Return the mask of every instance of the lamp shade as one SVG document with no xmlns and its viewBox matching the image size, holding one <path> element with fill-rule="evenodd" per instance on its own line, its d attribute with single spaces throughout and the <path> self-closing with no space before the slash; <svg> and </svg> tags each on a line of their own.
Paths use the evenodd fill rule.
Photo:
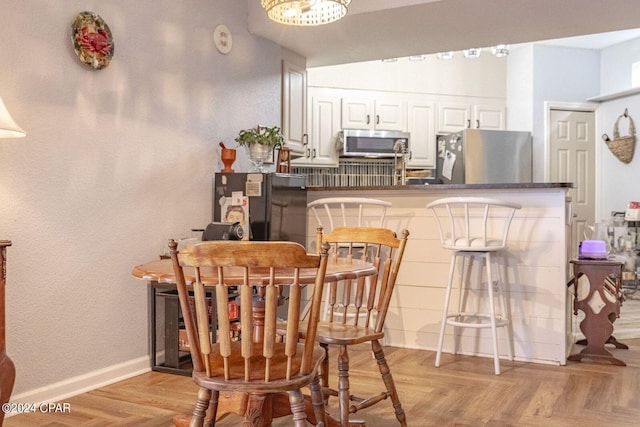
<svg viewBox="0 0 640 427">
<path fill-rule="evenodd" d="M 261 0 L 261 4 L 266 11 L 269 18 L 276 22 L 288 25 L 301 26 L 313 26 L 327 24 L 338 20 L 345 16 L 347 12 L 347 7 L 351 0 Z"/>
<path fill-rule="evenodd" d="M 11 138 L 24 137 L 26 134 L 24 130 L 15 122 L 9 113 L 4 104 L 0 96 L 0 138 Z"/>
</svg>

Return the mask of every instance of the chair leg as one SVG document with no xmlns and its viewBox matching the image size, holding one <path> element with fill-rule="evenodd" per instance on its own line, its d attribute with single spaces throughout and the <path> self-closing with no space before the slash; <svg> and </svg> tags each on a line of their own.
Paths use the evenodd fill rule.
<svg viewBox="0 0 640 427">
<path fill-rule="evenodd" d="M 340 416 L 340 421 L 342 426 L 349 426 L 349 408 L 350 404 L 349 383 L 349 358 L 346 346 L 340 346 L 338 358 L 338 393 Z"/>
<path fill-rule="evenodd" d="M 468 254 L 462 254 L 456 251 L 455 255 L 456 259 L 460 258 L 459 265 L 458 301 L 457 308 L 455 312 L 456 317 L 455 321 L 462 321 L 461 315 L 468 312 L 470 303 L 469 299 L 473 289 L 473 283 L 481 283 L 482 273 L 481 268 L 476 268 L 476 279 L 474 282 L 471 277 L 476 257 Z M 452 336 L 452 354 L 457 355 L 461 346 L 462 334 L 458 332 L 462 329 L 459 325 L 453 325 Z"/>
<path fill-rule="evenodd" d="M 204 422 L 205 427 L 214 427 L 216 423 L 218 405 L 219 397 L 219 391 L 212 391 L 210 400 L 209 401 L 209 405 L 206 414 Z"/>
<path fill-rule="evenodd" d="M 321 363 L 320 368 L 320 372 L 319 374 L 321 387 L 325 390 L 329 390 L 329 348 L 328 344 L 322 344 L 321 342 L 320 346 L 324 349 L 325 353 L 324 359 Z M 326 394 L 324 399 L 327 406 L 328 400 L 330 394 Z"/>
<path fill-rule="evenodd" d="M 456 254 L 452 255 L 449 273 L 449 278 L 446 290 L 445 297 L 444 305 L 441 322 L 439 339 L 437 349 L 435 364 L 436 368 L 440 366 L 442 352 L 445 334 L 445 329 L 447 324 L 447 320 L 449 305 L 455 270 L 456 258 Z"/>
<path fill-rule="evenodd" d="M 493 278 L 491 268 L 491 253 L 487 252 L 485 256 L 486 261 L 489 303 L 489 311 L 491 326 L 491 332 L 493 341 L 494 363 L 495 374 L 500 375 L 499 353 L 498 348 L 497 334 L 496 315 L 494 298 L 493 291 Z"/>
<path fill-rule="evenodd" d="M 407 426 L 406 419 L 406 414 L 402 408 L 392 375 L 389 368 L 385 357 L 383 348 L 377 339 L 371 342 L 373 352 L 379 368 L 385 386 L 392 401 L 396 416 L 401 426 L 405 427 Z"/>
<path fill-rule="evenodd" d="M 316 376 L 310 384 L 309 386 L 311 395 L 311 400 L 313 407 L 313 411 L 316 418 L 316 426 L 327 426 L 327 415 L 324 400 L 324 396 L 322 392 L 322 388 L 320 385 L 319 376 Z"/>
<path fill-rule="evenodd" d="M 506 283 L 506 257 L 501 256 L 503 262 L 501 267 L 499 263 L 497 264 L 498 270 L 498 289 L 501 309 L 501 313 L 507 323 L 505 327 L 506 328 L 507 342 L 507 348 L 508 360 L 513 361 L 514 359 L 513 335 L 510 312 L 508 309 L 509 305 L 507 304 L 502 285 Z"/>
<path fill-rule="evenodd" d="M 193 415 L 190 422 L 190 427 L 202 427 L 204 424 L 204 420 L 206 413 L 207 408 L 209 407 L 212 391 L 206 388 L 200 387 L 198 392 L 197 399 L 196 403 L 194 408 Z M 215 424 L 215 417 L 214 422 Z"/>
<path fill-rule="evenodd" d="M 300 389 L 288 391 L 291 410 L 293 416 L 293 420 L 294 426 L 299 427 L 307 427 L 307 417 L 305 411 L 305 406 L 304 397 Z"/>
</svg>

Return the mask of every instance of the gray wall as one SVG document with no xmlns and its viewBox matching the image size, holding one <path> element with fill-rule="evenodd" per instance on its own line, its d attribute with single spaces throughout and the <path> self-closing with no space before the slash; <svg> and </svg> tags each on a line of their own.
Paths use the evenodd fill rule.
<svg viewBox="0 0 640 427">
<path fill-rule="evenodd" d="M 631 90 L 631 65 L 640 60 L 640 38 L 599 50 L 571 48 L 539 44 L 519 46 L 511 51 L 507 68 L 507 113 L 509 129 L 525 129 L 529 124 L 534 136 L 534 180 L 544 180 L 544 101 L 558 102 L 583 103 L 594 97 Z M 596 129 L 598 200 L 596 218 L 607 219 L 612 211 L 623 211 L 629 201 L 640 201 L 640 187 L 635 183 L 640 182 L 640 155 L 636 153 L 631 163 L 625 165 L 611 153 L 601 138 L 601 133 L 606 133 L 612 138 L 615 120 L 627 109 L 637 126 L 640 126 L 640 95 L 633 94 L 602 102 L 598 108 Z M 628 122 L 622 120 L 621 135 L 628 133 Z"/>
<path fill-rule="evenodd" d="M 131 277 L 133 266 L 158 257 L 169 239 L 187 235 L 191 227 L 202 227 L 211 220 L 211 175 L 219 169 L 218 140 L 234 146 L 233 139 L 241 128 L 280 123 L 280 47 L 266 40 L 247 32 L 247 2 L 231 0 L 185 0 L 89 1 L 0 0 L 0 95 L 16 121 L 28 132 L 26 139 L 0 140 L 0 238 L 14 241 L 8 250 L 7 297 L 7 350 L 18 370 L 14 396 L 29 401 L 46 401 L 148 368 L 147 293 L 146 284 Z M 99 14 L 109 25 L 115 41 L 115 56 L 107 68 L 97 72 L 79 63 L 70 40 L 72 20 L 85 9 Z M 233 50 L 227 55 L 219 54 L 213 43 L 213 31 L 217 24 L 225 24 L 233 35 Z M 250 162 L 241 154 L 236 169 L 247 170 Z"/>
<path fill-rule="evenodd" d="M 624 211 L 629 201 L 640 201 L 640 159 L 639 144 L 637 139 L 639 135 L 636 130 L 636 145 L 634 159 L 628 164 L 622 163 L 608 149 L 602 139 L 597 139 L 601 155 L 601 168 L 599 176 L 601 191 L 600 217 L 604 219 L 609 218 L 611 211 Z M 601 54 L 601 79 L 602 95 L 608 95 L 617 92 L 631 89 L 631 64 L 640 60 L 640 38 L 627 42 L 618 44 L 603 50 Z M 601 132 L 613 137 L 613 129 L 615 121 L 627 109 L 637 128 L 640 129 L 640 96 L 638 94 L 603 102 L 599 109 L 599 121 Z M 620 135 L 626 135 L 628 131 L 628 124 L 627 120 L 621 120 Z"/>
<path fill-rule="evenodd" d="M 546 160 L 544 154 L 545 130 L 544 126 L 545 110 L 544 103 L 548 101 L 561 102 L 586 102 L 586 99 L 599 94 L 600 64 L 600 52 L 592 49 L 581 49 L 535 44 L 516 47 L 509 57 L 507 75 L 507 115 L 508 119 L 507 128 L 511 130 L 531 130 L 533 137 L 533 181 L 545 181 L 544 166 Z"/>
</svg>

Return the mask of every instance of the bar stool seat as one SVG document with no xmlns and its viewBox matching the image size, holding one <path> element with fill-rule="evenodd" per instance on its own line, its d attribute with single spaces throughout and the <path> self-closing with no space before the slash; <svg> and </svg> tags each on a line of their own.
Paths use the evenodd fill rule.
<svg viewBox="0 0 640 427">
<path fill-rule="evenodd" d="M 503 293 L 501 280 L 492 272 L 492 265 L 497 252 L 506 248 L 508 232 L 515 212 L 522 205 L 502 200 L 480 197 L 452 197 L 436 200 L 426 206 L 432 210 L 438 226 L 442 248 L 453 251 L 446 291 L 435 364 L 436 368 L 440 366 L 446 326 L 454 326 L 454 343 L 455 345 L 456 327 L 482 329 L 491 329 L 495 375 L 500 374 L 497 328 L 505 327 L 508 339 L 507 351 L 509 360 L 513 360 L 511 329 Z M 470 309 L 469 286 L 464 286 L 465 277 L 470 276 L 470 269 L 474 260 L 482 262 L 477 270 L 477 286 L 487 293 L 489 304 L 488 310 L 482 312 L 477 306 L 474 310 Z M 457 261 L 460 256 L 462 261 L 460 271 L 460 284 L 457 310 L 450 310 L 450 303 Z M 500 311 L 495 310 L 494 292 L 498 292 Z M 482 267 L 486 267 L 486 281 L 482 282 Z M 469 261 L 465 271 L 465 260 Z M 454 345 L 454 354 L 457 350 Z"/>
</svg>

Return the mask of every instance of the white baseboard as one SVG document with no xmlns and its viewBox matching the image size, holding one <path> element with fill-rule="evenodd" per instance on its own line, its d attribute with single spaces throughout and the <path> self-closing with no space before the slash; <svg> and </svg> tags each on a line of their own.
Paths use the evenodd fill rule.
<svg viewBox="0 0 640 427">
<path fill-rule="evenodd" d="M 61 402 L 67 398 L 80 394 L 114 383 L 151 371 L 148 355 L 135 359 L 84 374 L 42 387 L 21 393 L 12 397 L 11 402 L 20 403 L 39 403 Z"/>
</svg>

